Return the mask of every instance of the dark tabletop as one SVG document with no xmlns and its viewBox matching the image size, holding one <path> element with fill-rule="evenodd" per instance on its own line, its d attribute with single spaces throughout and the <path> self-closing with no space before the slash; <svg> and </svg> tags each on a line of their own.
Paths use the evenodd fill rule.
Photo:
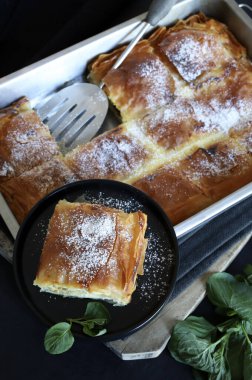
<svg viewBox="0 0 252 380">
<path fill-rule="evenodd" d="M 167 379 L 192 379 L 191 369 L 178 363 L 170 357 L 169 353 L 166 349 L 158 358 L 146 360 L 125 362 L 120 359 L 100 342 L 94 340 L 88 341 L 77 339 L 72 349 L 63 355 L 51 356 L 44 351 L 43 340 L 46 328 L 30 311 L 21 298 L 15 283 L 11 265 L 0 256 L 0 379 L 5 380 L 19 379 L 36 380 L 59 379 L 63 380 L 96 379 L 146 379 L 162 380 Z M 1 0 L 0 5 L 0 42 L 1 46 L 0 77 L 10 73 L 29 64 L 82 40 L 147 10 L 150 0 L 49 0 Z M 250 241 L 228 269 L 229 273 L 239 273 L 246 263 L 252 262 L 251 257 L 252 240 Z M 215 323 L 216 316 L 209 302 L 205 299 L 193 314 L 201 315 Z M 252 0 L 245 0 L 248 4 L 252 5 Z"/>
</svg>

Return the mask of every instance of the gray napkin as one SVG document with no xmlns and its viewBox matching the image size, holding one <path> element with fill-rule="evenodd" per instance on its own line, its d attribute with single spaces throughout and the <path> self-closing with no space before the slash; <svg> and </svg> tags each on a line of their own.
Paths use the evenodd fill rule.
<svg viewBox="0 0 252 380">
<path fill-rule="evenodd" d="M 171 299 L 174 298 L 199 276 L 206 271 L 208 267 L 233 245 L 237 241 L 252 230 L 252 197 L 249 198 L 241 202 L 215 218 L 211 221 L 192 233 L 180 239 L 179 240 L 180 262 L 178 277 Z"/>
</svg>

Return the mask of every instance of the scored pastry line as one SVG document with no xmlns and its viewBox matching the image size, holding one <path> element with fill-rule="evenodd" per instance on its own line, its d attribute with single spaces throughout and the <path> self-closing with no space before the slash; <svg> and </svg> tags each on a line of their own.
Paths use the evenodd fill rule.
<svg viewBox="0 0 252 380">
<path fill-rule="evenodd" d="M 194 141 L 189 144 L 185 143 L 183 147 L 180 145 L 179 149 L 175 148 L 168 152 L 164 149 L 160 148 L 156 145 L 152 144 L 152 148 L 154 152 L 159 150 L 159 155 L 152 157 L 141 168 L 136 170 L 129 176 L 124 178 L 123 181 L 124 182 L 131 184 L 143 177 L 151 174 L 158 169 L 168 164 L 172 164 L 180 161 L 184 159 L 195 152 L 199 148 L 207 149 L 211 145 L 226 139 L 228 135 L 222 132 L 217 132 L 209 136 L 204 136 L 196 141 Z"/>
</svg>

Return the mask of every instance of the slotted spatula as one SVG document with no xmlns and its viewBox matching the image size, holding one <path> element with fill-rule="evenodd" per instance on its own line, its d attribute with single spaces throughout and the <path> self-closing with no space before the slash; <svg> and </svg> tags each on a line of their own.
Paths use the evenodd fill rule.
<svg viewBox="0 0 252 380">
<path fill-rule="evenodd" d="M 103 82 L 99 86 L 87 83 L 79 83 L 67 87 L 54 94 L 45 104 L 37 108 L 37 111 L 43 121 L 47 123 L 52 134 L 61 145 L 61 146 L 67 150 L 74 148 L 77 145 L 89 141 L 99 130 L 106 116 L 108 108 L 108 98 L 102 90 Z M 170 10 L 176 0 L 153 0 L 150 7 L 146 20 L 141 22 L 141 28 L 139 32 L 115 62 L 111 69 L 117 69 L 128 55 L 133 48 L 150 26 L 155 26 Z"/>
</svg>

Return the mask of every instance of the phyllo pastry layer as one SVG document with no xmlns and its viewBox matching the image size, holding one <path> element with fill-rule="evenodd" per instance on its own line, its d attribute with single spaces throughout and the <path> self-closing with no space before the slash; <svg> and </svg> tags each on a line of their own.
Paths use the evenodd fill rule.
<svg viewBox="0 0 252 380">
<path fill-rule="evenodd" d="M 159 27 L 149 36 L 138 43 L 118 69 L 111 70 L 112 65 L 126 46 L 118 47 L 111 52 L 102 54 L 90 63 L 90 80 L 96 83 L 104 81 L 104 90 L 121 115 L 122 124 L 96 137 L 86 144 L 81 144 L 61 158 L 66 168 L 62 167 L 69 179 L 114 179 L 137 186 L 145 191 L 160 203 L 174 224 L 182 221 L 252 180 L 251 160 L 252 130 L 252 65 L 245 48 L 240 44 L 225 25 L 200 13 L 179 21 L 172 27 Z M 47 193 L 38 189 L 28 178 L 36 172 L 36 167 L 42 167 L 55 156 L 59 157 L 58 147 L 25 98 L 0 111 L 0 184 L 9 204 L 20 221 L 34 202 Z M 42 170 L 37 184 L 47 183 L 47 170 Z M 58 185 L 53 181 L 48 190 Z M 24 181 L 33 185 L 24 185 Z"/>
<path fill-rule="evenodd" d="M 142 117 L 160 107 L 171 104 L 175 98 L 193 98 L 197 89 L 205 83 L 216 82 L 222 77 L 225 69 L 247 59 L 245 48 L 239 43 L 225 25 L 200 13 L 192 16 L 185 20 L 180 20 L 172 28 L 160 27 L 148 38 L 139 42 L 120 66 L 116 69 L 110 69 L 125 47 L 120 47 L 109 53 L 100 55 L 90 65 L 89 80 L 97 84 L 102 80 L 104 84 L 104 89 L 112 103 L 120 113 L 123 121 L 126 121 Z"/>
<path fill-rule="evenodd" d="M 20 176 L 12 178 L 10 180 L 0 184 L 0 190 L 19 223 L 21 223 L 33 206 L 46 195 L 57 188 L 69 183 L 78 180 L 71 170 L 65 165 L 64 160 L 61 156 L 51 158 L 51 160 L 43 164 L 21 174 Z"/>
<path fill-rule="evenodd" d="M 248 183 L 252 180 L 252 145 L 251 132 L 245 131 L 237 139 L 227 138 L 210 145 L 206 148 L 200 147 L 191 154 L 182 159 L 163 166 L 132 184 L 143 191 L 144 191 L 161 205 L 174 224 L 181 222 L 192 215 Z"/>
<path fill-rule="evenodd" d="M 119 110 L 123 121 L 126 121 L 135 118 L 141 117 L 157 107 L 168 103 L 172 100 L 174 93 L 174 80 L 172 74 L 169 69 L 156 54 L 154 49 L 150 44 L 148 40 L 141 40 L 117 70 L 109 70 L 124 48 L 120 48 L 109 54 L 102 54 L 91 66 L 90 79 L 97 84 L 103 76 L 104 88 L 114 106 Z"/>
<path fill-rule="evenodd" d="M 38 115 L 31 107 L 28 99 L 24 97 L 7 107 L 0 110 L 0 183 L 17 176 L 29 170 L 50 160 L 54 156 L 60 154 L 59 148 L 55 140 L 50 134 L 48 127 L 42 123 Z"/>
<path fill-rule="evenodd" d="M 147 225 L 147 216 L 140 211 L 128 214 L 116 209 L 106 207 L 101 205 L 84 203 L 72 203 L 62 200 L 56 205 L 54 213 L 50 221 L 41 257 L 38 271 L 34 283 L 40 287 L 42 291 L 61 295 L 67 297 L 73 297 L 99 299 L 104 299 L 116 305 L 125 305 L 129 303 L 136 286 L 137 274 L 143 274 L 143 265 L 148 241 L 144 237 Z"/>
<path fill-rule="evenodd" d="M 104 179 L 110 179 L 123 180 L 142 167 L 146 165 L 156 152 L 151 147 L 145 144 L 145 140 L 141 140 L 141 136 L 135 136 L 127 129 L 127 125 L 122 125 L 97 137 L 87 144 L 82 144 L 78 146 L 72 151 L 65 156 L 66 163 L 80 179 L 91 179 L 95 178 Z"/>
</svg>

